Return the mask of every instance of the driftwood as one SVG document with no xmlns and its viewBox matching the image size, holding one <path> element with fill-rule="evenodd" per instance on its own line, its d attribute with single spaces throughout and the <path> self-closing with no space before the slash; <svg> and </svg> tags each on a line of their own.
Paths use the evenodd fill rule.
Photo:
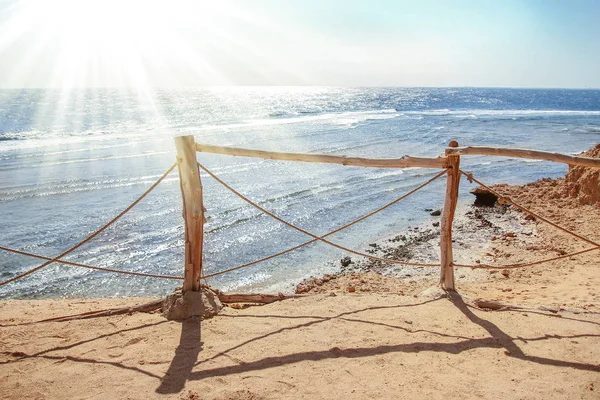
<svg viewBox="0 0 600 400">
<path fill-rule="evenodd" d="M 519 309 L 523 309 L 523 307 L 508 304 L 497 301 L 480 299 L 475 299 L 471 301 L 471 304 L 477 308 L 485 310 L 507 310 L 512 309 L 516 310 Z"/>
<path fill-rule="evenodd" d="M 161 311 L 163 307 L 164 299 L 158 300 L 136 306 L 120 308 L 99 310 L 72 315 L 57 317 L 41 320 L 34 323 L 49 322 L 62 322 L 100 317 L 104 317 L 141 312 L 148 313 Z M 276 294 L 246 294 L 224 293 L 219 291 L 215 291 L 222 303 L 250 303 L 267 304 L 293 298 L 307 297 L 302 295 L 286 295 L 282 293 Z"/>
<path fill-rule="evenodd" d="M 143 312 L 148 313 L 161 310 L 163 305 L 164 300 L 160 299 L 155 301 L 136 306 L 112 309 L 99 310 L 73 315 L 57 317 L 43 320 L 36 322 L 64 322 L 74 320 L 86 319 L 100 317 L 104 317 L 123 314 L 131 314 L 137 312 Z"/>
<path fill-rule="evenodd" d="M 578 310 L 572 310 L 555 307 L 537 306 L 539 307 L 529 307 L 514 305 L 509 304 L 498 301 L 479 299 L 469 300 L 470 304 L 479 309 L 486 310 L 511 311 L 509 310 L 522 311 L 542 311 L 551 312 L 556 314 L 560 311 L 563 311 L 575 313 L 582 313 Z"/>
<path fill-rule="evenodd" d="M 355 166 L 385 168 L 400 168 L 413 167 L 436 168 L 445 168 L 447 163 L 447 159 L 443 157 L 437 158 L 431 158 L 404 156 L 396 159 L 372 159 L 356 157 L 350 157 L 338 155 L 331 155 L 296 153 L 269 151 L 223 146 L 219 146 L 196 143 L 196 151 L 203 152 L 236 156 L 253 157 L 267 159 L 292 161 L 309 162 L 329 163 L 338 164 L 349 166 Z"/>
<path fill-rule="evenodd" d="M 467 146 L 469 147 L 446 148 L 446 155 L 481 155 L 500 156 L 535 159 L 558 162 L 572 165 L 576 165 L 589 167 L 600 168 L 600 159 L 585 157 L 568 155 L 557 153 L 533 150 L 525 149 L 514 149 L 493 147 L 477 146 Z"/>
<path fill-rule="evenodd" d="M 293 298 L 306 297 L 299 295 L 284 295 L 282 292 L 276 295 L 272 294 L 238 294 L 218 292 L 218 297 L 222 303 L 256 303 L 267 304 L 287 299 Z"/>
</svg>

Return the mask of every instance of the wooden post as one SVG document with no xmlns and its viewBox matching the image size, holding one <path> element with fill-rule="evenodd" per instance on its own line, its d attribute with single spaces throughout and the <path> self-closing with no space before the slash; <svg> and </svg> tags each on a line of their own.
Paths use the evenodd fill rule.
<svg viewBox="0 0 600 400">
<path fill-rule="evenodd" d="M 185 232 L 185 259 L 184 264 L 185 268 L 183 290 L 184 292 L 189 290 L 198 291 L 200 286 L 200 275 L 202 267 L 202 258 L 204 214 L 202 188 L 200 176 L 196 158 L 196 152 L 194 136 L 183 136 L 174 138 L 177 151 L 178 165 L 183 203 L 183 213 Z"/>
<path fill-rule="evenodd" d="M 441 265 L 441 275 L 440 282 L 443 288 L 447 290 L 455 290 L 454 271 L 452 264 L 453 260 L 452 237 L 452 225 L 458 198 L 458 193 L 460 176 L 459 167 L 461 158 L 457 155 L 449 156 L 450 150 L 446 150 L 446 156 L 448 159 L 448 165 L 446 195 L 441 220 L 440 253 Z M 450 148 L 458 147 L 458 142 L 452 140 L 449 144 Z"/>
</svg>

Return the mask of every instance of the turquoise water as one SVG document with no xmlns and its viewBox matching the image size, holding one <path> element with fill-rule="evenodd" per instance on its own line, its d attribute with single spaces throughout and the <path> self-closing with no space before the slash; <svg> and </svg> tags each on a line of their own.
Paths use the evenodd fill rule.
<svg viewBox="0 0 600 400">
<path fill-rule="evenodd" d="M 582 152 L 600 141 L 600 90 L 564 90 L 441 88 L 295 88 L 268 87 L 262 88 L 224 88 L 141 93 L 112 89 L 94 89 L 66 92 L 47 90 L 0 90 L 0 244 L 48 256 L 56 256 L 105 223 L 151 185 L 175 161 L 174 135 L 195 135 L 197 142 L 274 150 L 370 157 L 437 156 L 453 138 L 463 145 L 515 146 L 568 153 Z M 390 170 L 299 163 L 199 154 L 198 159 L 242 193 L 295 224 L 317 234 L 326 233 L 403 194 L 437 172 L 424 169 Z M 181 275 L 183 271 L 183 231 L 178 177 L 175 172 L 138 206 L 107 231 L 66 258 L 73 261 L 126 270 Z M 203 176 L 207 217 L 204 263 L 207 274 L 257 259 L 305 241 L 309 238 L 286 227 L 240 201 L 210 178 Z M 175 282 L 116 275 L 54 264 L 22 280 L 0 288 L 0 298 L 24 297 L 161 295 L 173 289 Z M 344 253 L 318 243 L 288 255 L 216 278 L 210 283 L 225 290 L 288 290 L 303 277 L 336 270 Z M 372 242 L 432 218 L 422 210 L 443 205 L 443 180 L 382 213 L 332 237 L 335 242 L 360 250 Z M 566 165 L 527 160 L 485 157 L 463 157 L 463 166 L 487 182 L 522 183 L 547 176 L 556 177 L 566 173 Z M 36 259 L 0 252 L 0 276 L 4 280 L 39 264 Z M 468 201 L 468 185 L 462 182 L 462 200 Z"/>
</svg>

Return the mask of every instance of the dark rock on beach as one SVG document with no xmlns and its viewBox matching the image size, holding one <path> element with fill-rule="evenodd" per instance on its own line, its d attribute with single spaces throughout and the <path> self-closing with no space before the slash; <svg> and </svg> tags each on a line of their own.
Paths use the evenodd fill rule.
<svg viewBox="0 0 600 400">
<path fill-rule="evenodd" d="M 351 257 L 347 256 L 340 260 L 342 267 L 346 267 L 350 265 L 352 262 Z"/>
<path fill-rule="evenodd" d="M 498 196 L 486 189 L 482 187 L 476 187 L 469 192 L 475 196 L 474 205 L 478 207 L 493 207 L 496 203 L 498 199 Z"/>
</svg>

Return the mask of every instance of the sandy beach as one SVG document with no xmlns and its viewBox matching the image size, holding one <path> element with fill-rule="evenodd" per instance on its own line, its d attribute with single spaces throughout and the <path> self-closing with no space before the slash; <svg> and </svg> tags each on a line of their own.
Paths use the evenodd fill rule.
<svg viewBox="0 0 600 400">
<path fill-rule="evenodd" d="M 443 398 L 598 399 L 600 388 L 600 280 L 597 252 L 592 252 L 520 269 L 500 270 L 456 269 L 458 295 L 446 296 L 436 288 L 439 272 L 436 268 L 429 275 L 395 278 L 385 266 L 362 265 L 338 274 L 302 283 L 302 297 L 261 306 L 225 307 L 219 315 L 207 320 L 190 319 L 182 323 L 165 320 L 160 313 L 139 313 L 65 322 L 31 323 L 40 319 L 145 303 L 145 298 L 72 300 L 6 301 L 0 302 L 0 397 L 9 399 L 110 398 L 137 399 L 164 398 L 184 399 L 379 398 Z M 521 212 L 497 206 L 489 209 L 469 207 L 457 221 L 456 241 L 457 257 L 468 263 L 500 265 L 529 262 L 581 250 L 591 246 Z M 600 199 L 597 195 L 598 172 L 571 170 L 565 179 L 539 181 L 519 187 L 499 185 L 494 188 L 520 204 L 593 241 L 600 241 Z M 476 244 L 460 236 L 463 225 L 478 223 L 477 230 L 486 230 L 489 241 Z M 498 301 L 518 307 L 490 311 L 474 299 Z M 600 145 L 587 154 L 598 156 Z M 432 247 L 427 240 L 418 246 Z"/>
</svg>

